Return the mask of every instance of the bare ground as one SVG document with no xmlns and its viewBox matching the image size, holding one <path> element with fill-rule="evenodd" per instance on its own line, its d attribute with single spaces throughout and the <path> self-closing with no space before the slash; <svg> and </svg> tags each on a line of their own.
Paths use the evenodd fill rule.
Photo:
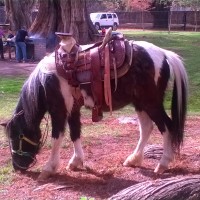
<svg viewBox="0 0 200 200">
<path fill-rule="evenodd" d="M 133 150 L 137 143 L 139 135 L 137 122 L 133 124 L 129 123 L 121 124 L 117 118 L 111 116 L 98 123 L 99 125 L 108 126 L 113 133 L 112 135 L 105 133 L 100 136 L 86 136 L 82 135 L 83 146 L 85 153 L 85 168 L 75 171 L 71 171 L 64 169 L 73 153 L 72 143 L 69 140 L 65 141 L 65 145 L 61 150 L 61 165 L 57 174 L 44 182 L 38 182 L 37 178 L 43 166 L 48 159 L 51 149 L 46 145 L 37 157 L 37 164 L 24 173 L 16 172 L 11 173 L 12 178 L 9 184 L 0 184 L 0 199 L 31 200 L 51 200 L 58 199 L 77 200 L 83 197 L 92 197 L 97 200 L 106 199 L 121 190 L 125 188 L 143 181 L 150 180 L 161 179 L 169 177 L 183 176 L 196 174 L 200 174 L 200 145 L 199 128 L 200 116 L 189 116 L 187 119 L 184 143 L 180 155 L 171 165 L 169 170 L 165 173 L 161 175 L 155 175 L 153 171 L 159 161 L 156 159 L 145 158 L 142 167 L 131 168 L 122 166 L 123 161 Z M 6 76 L 27 75 L 35 68 L 35 63 L 27 64 L 23 64 L 4 62 L 0 61 L 0 76 Z M 10 161 L 10 154 L 7 143 L 0 141 L 0 166 L 6 166 Z M 159 132 L 155 129 L 152 134 L 149 143 L 150 144 L 162 145 L 162 138 Z M 90 117 L 82 116 L 82 122 L 83 126 L 93 126 Z M 6 67 L 3 71 L 2 65 Z"/>
</svg>

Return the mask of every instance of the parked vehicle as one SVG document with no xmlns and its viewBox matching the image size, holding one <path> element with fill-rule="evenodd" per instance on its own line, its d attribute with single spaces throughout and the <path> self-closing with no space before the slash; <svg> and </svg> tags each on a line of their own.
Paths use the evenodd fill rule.
<svg viewBox="0 0 200 200">
<path fill-rule="evenodd" d="M 118 17 L 116 13 L 91 13 L 90 16 L 92 22 L 96 28 L 98 30 L 102 30 L 100 29 L 105 28 L 112 27 L 113 30 L 117 30 L 117 29 L 119 25 L 119 21 Z"/>
</svg>

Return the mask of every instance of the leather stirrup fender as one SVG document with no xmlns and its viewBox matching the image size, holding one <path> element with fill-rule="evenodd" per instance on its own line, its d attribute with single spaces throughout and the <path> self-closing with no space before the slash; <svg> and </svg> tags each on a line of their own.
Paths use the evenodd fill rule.
<svg viewBox="0 0 200 200">
<path fill-rule="evenodd" d="M 102 118 L 102 107 L 103 89 L 103 85 L 102 81 L 101 68 L 99 51 L 98 47 L 95 48 L 90 50 L 91 60 L 91 87 L 93 95 L 94 101 L 94 107 L 92 111 L 92 120 L 93 122 L 97 122 L 101 120 Z"/>
</svg>

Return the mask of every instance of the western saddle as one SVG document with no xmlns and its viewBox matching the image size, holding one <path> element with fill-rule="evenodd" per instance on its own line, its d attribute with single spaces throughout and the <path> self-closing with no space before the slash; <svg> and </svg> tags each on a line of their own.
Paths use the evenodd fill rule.
<svg viewBox="0 0 200 200">
<path fill-rule="evenodd" d="M 128 71 L 131 64 L 132 56 L 132 50 L 131 46 L 127 40 L 125 40 L 122 34 L 112 34 L 112 29 L 108 29 L 104 38 L 103 41 L 94 44 L 81 46 L 77 44 L 75 40 L 70 33 L 56 33 L 61 39 L 61 41 L 55 52 L 55 58 L 57 73 L 68 81 L 69 84 L 74 87 L 77 87 L 81 84 L 91 83 L 91 88 L 95 104 L 92 111 L 92 121 L 96 122 L 97 121 L 101 120 L 103 116 L 102 112 L 103 94 L 103 90 L 106 104 L 109 106 L 111 114 L 112 112 L 112 101 L 110 79 L 115 79 L 115 90 L 117 87 L 117 78 L 122 77 Z"/>
</svg>

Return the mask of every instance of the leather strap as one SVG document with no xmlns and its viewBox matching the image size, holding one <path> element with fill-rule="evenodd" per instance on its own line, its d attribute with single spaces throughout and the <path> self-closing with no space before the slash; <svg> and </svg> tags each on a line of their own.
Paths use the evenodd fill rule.
<svg viewBox="0 0 200 200">
<path fill-rule="evenodd" d="M 111 91 L 110 76 L 110 56 L 109 47 L 108 43 L 105 47 L 105 66 L 104 81 L 104 91 L 105 101 L 107 105 L 108 105 L 110 109 L 110 113 L 112 114 L 112 100 Z"/>
<path fill-rule="evenodd" d="M 98 47 L 97 47 L 90 50 L 91 60 L 91 67 L 92 65 L 91 72 L 91 87 L 94 99 L 94 103 L 95 103 L 94 107 L 92 111 L 92 121 L 97 122 L 101 120 L 103 116 L 102 115 L 102 108 L 103 90 L 103 85 L 101 75 L 101 68 L 99 51 Z"/>
</svg>

